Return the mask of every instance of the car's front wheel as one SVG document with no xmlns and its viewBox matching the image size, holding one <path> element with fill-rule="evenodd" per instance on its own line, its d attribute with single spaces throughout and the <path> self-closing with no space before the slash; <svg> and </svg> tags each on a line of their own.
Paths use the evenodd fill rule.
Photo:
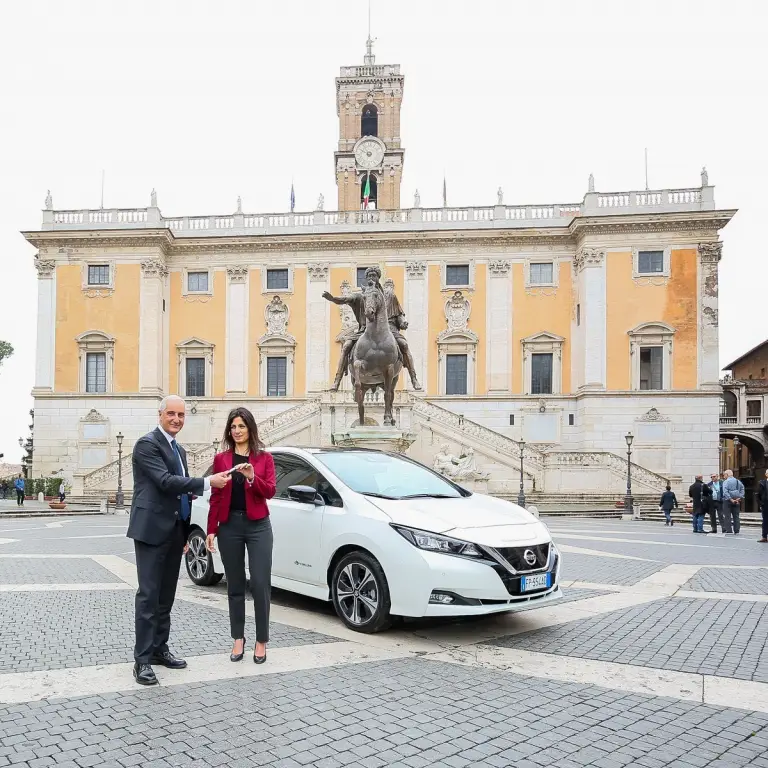
<svg viewBox="0 0 768 768">
<path fill-rule="evenodd" d="M 186 567 L 189 578 L 198 586 L 211 586 L 217 584 L 224 575 L 215 573 L 211 554 L 207 550 L 205 544 L 205 534 L 199 529 L 195 529 L 190 534 L 187 541 L 188 549 L 185 558 Z"/>
<path fill-rule="evenodd" d="M 390 613 L 391 602 L 388 585 L 384 572 L 377 560 L 367 552 L 355 551 L 344 556 L 337 564 L 333 572 L 331 588 L 333 603 L 337 614 L 349 629 L 364 633 L 374 633 L 389 628 L 393 622 Z"/>
</svg>

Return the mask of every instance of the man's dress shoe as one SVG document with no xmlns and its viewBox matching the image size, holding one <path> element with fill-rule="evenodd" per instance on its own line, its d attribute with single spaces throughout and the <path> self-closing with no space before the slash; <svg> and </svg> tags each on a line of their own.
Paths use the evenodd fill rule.
<svg viewBox="0 0 768 768">
<path fill-rule="evenodd" d="M 157 685 L 158 681 L 152 668 L 149 664 L 145 664 L 135 663 L 133 671 L 133 676 L 137 683 L 148 686 L 153 685 Z"/>
<path fill-rule="evenodd" d="M 172 669 L 182 669 L 187 667 L 187 662 L 183 659 L 175 657 L 169 650 L 167 650 L 159 654 L 155 654 L 152 658 L 150 663 L 160 665 Z"/>
</svg>

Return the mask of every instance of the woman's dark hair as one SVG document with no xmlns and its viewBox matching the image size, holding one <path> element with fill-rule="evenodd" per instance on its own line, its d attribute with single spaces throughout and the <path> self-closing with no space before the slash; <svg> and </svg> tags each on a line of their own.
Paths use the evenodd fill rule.
<svg viewBox="0 0 768 768">
<path fill-rule="evenodd" d="M 254 417 L 250 410 L 243 407 L 239 407 L 234 409 L 229 413 L 222 441 L 222 447 L 224 451 L 235 450 L 235 444 L 231 434 L 231 429 L 234 419 L 238 417 L 242 419 L 249 431 L 249 449 L 252 454 L 257 454 L 265 447 L 258 435 L 258 427 Z"/>
<path fill-rule="evenodd" d="M 669 485 L 666 486 L 666 491 L 670 491 L 671 490 L 671 486 Z"/>
</svg>

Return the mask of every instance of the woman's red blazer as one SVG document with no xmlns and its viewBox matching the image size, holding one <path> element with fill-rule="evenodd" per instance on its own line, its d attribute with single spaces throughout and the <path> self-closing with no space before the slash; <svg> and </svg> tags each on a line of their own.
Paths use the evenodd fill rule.
<svg viewBox="0 0 768 768">
<path fill-rule="evenodd" d="M 249 460 L 254 469 L 254 479 L 252 483 L 245 482 L 246 510 L 247 517 L 252 520 L 262 519 L 270 515 L 266 501 L 275 495 L 275 471 L 273 458 L 269 452 L 261 451 L 257 454 L 250 453 Z M 226 522 L 229 518 L 232 489 L 231 480 L 223 489 L 212 489 L 210 500 L 207 529 L 208 534 L 217 534 L 219 525 Z M 213 474 L 231 469 L 233 465 L 233 450 L 217 454 L 214 458 Z"/>
</svg>

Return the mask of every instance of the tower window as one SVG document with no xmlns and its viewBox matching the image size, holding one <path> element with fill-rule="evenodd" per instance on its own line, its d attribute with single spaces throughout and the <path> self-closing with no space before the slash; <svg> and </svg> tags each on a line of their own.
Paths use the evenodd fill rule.
<svg viewBox="0 0 768 768">
<path fill-rule="evenodd" d="M 377 209 L 377 178 L 375 174 L 371 173 L 369 174 L 363 174 L 360 179 L 361 195 L 361 208 L 365 208 L 365 201 L 366 183 L 369 178 L 369 186 L 368 209 Z"/>
<path fill-rule="evenodd" d="M 366 104 L 362 110 L 361 125 L 361 136 L 378 136 L 378 112 L 377 107 L 373 104 Z"/>
</svg>

